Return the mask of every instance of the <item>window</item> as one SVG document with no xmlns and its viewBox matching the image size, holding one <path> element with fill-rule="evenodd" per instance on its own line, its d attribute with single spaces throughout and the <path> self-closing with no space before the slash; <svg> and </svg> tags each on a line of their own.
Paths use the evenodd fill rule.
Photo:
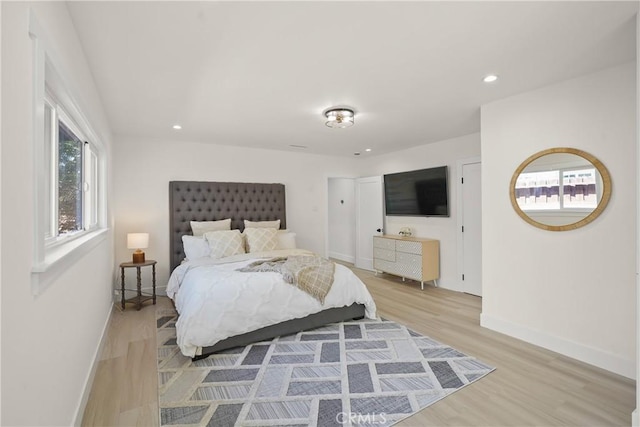
<svg viewBox="0 0 640 427">
<path fill-rule="evenodd" d="M 98 226 L 99 165 L 97 149 L 74 123 L 61 105 L 55 101 L 55 97 L 48 90 L 44 102 L 45 117 L 44 130 L 45 178 L 48 182 L 43 199 L 47 200 L 46 224 L 44 236 L 46 246 L 54 245 L 67 239 L 79 236 L 84 231 L 94 230 Z"/>
<path fill-rule="evenodd" d="M 78 231 L 83 230 L 83 199 L 82 195 L 83 189 L 83 143 L 61 120 L 58 124 L 58 178 L 58 205 L 57 209 L 58 217 L 58 235 L 64 235 Z"/>
<path fill-rule="evenodd" d="M 546 171 L 521 173 L 516 183 L 516 197 L 518 204 L 523 211 L 536 211 L 549 210 L 562 211 L 587 209 L 591 210 L 596 208 L 600 198 L 597 174 L 595 168 L 582 168 L 578 169 L 561 169 Z"/>
<path fill-rule="evenodd" d="M 64 76 L 59 71 L 67 68 L 62 66 L 34 15 L 30 14 L 30 34 L 34 47 L 33 78 L 33 142 L 34 164 L 34 245 L 31 281 L 33 293 L 37 295 L 92 248 L 106 239 L 107 223 L 107 199 L 106 194 L 107 150 L 91 125 L 77 95 L 84 95 L 73 86 L 74 80 Z"/>
</svg>

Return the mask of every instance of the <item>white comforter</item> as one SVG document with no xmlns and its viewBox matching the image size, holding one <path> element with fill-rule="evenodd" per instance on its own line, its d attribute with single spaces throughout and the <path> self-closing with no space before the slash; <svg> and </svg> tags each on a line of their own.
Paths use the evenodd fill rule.
<svg viewBox="0 0 640 427">
<path fill-rule="evenodd" d="M 336 263 L 334 283 L 323 304 L 304 292 L 284 281 L 279 273 L 269 272 L 249 273 L 235 271 L 256 260 L 280 256 L 313 254 L 307 251 L 297 249 L 245 254 L 216 260 L 205 258 L 183 263 L 171 273 L 166 294 L 173 300 L 180 315 L 176 325 L 178 345 L 185 356 L 193 357 L 204 347 L 213 345 L 226 338 L 292 319 L 303 317 L 329 308 L 346 306 L 356 303 L 365 304 L 367 318 L 373 319 L 376 315 L 375 304 L 366 287 L 349 268 Z"/>
</svg>

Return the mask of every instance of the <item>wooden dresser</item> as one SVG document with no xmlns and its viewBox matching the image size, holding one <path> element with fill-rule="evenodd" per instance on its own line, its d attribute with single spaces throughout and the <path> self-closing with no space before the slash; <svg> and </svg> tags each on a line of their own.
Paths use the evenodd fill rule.
<svg viewBox="0 0 640 427">
<path fill-rule="evenodd" d="M 373 266 L 376 271 L 388 273 L 404 278 L 409 278 L 420 282 L 423 290 L 425 281 L 433 281 L 436 287 L 439 276 L 439 241 L 434 239 L 396 236 L 392 235 L 373 236 Z"/>
</svg>

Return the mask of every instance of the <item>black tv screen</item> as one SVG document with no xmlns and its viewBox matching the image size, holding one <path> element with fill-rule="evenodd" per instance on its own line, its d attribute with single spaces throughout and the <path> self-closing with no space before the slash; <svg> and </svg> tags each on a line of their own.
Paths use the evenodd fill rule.
<svg viewBox="0 0 640 427">
<path fill-rule="evenodd" d="M 447 179 L 448 175 L 447 166 L 384 175 L 385 215 L 414 216 L 449 216 Z"/>
</svg>

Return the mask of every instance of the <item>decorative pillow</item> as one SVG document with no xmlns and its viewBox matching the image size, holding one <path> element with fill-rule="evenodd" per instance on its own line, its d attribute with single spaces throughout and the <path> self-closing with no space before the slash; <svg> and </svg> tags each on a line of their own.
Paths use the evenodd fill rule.
<svg viewBox="0 0 640 427">
<path fill-rule="evenodd" d="M 191 229 L 192 227 L 193 236 L 199 237 L 210 231 L 229 230 L 231 229 L 231 218 L 217 221 L 190 221 Z"/>
<path fill-rule="evenodd" d="M 248 253 L 268 251 L 275 250 L 278 244 L 277 231 L 275 228 L 246 228 L 244 231 Z"/>
<path fill-rule="evenodd" d="M 210 256 L 211 251 L 208 243 L 204 237 L 196 237 L 187 235 L 183 235 L 182 238 L 184 252 L 187 260 L 194 260 L 196 259 Z"/>
<path fill-rule="evenodd" d="M 248 228 L 272 228 L 279 229 L 280 227 L 280 222 L 282 222 L 278 219 L 279 220 L 269 221 L 254 221 L 244 220 L 244 225 L 245 229 Z"/>
<path fill-rule="evenodd" d="M 204 237 L 207 241 L 210 249 L 210 257 L 217 259 L 234 255 L 245 253 L 243 239 L 239 230 L 224 230 L 220 231 L 214 231 L 205 233 Z"/>
<path fill-rule="evenodd" d="M 288 231 L 280 230 L 277 233 L 277 237 L 278 243 L 276 249 L 296 249 L 296 233 Z"/>
</svg>

